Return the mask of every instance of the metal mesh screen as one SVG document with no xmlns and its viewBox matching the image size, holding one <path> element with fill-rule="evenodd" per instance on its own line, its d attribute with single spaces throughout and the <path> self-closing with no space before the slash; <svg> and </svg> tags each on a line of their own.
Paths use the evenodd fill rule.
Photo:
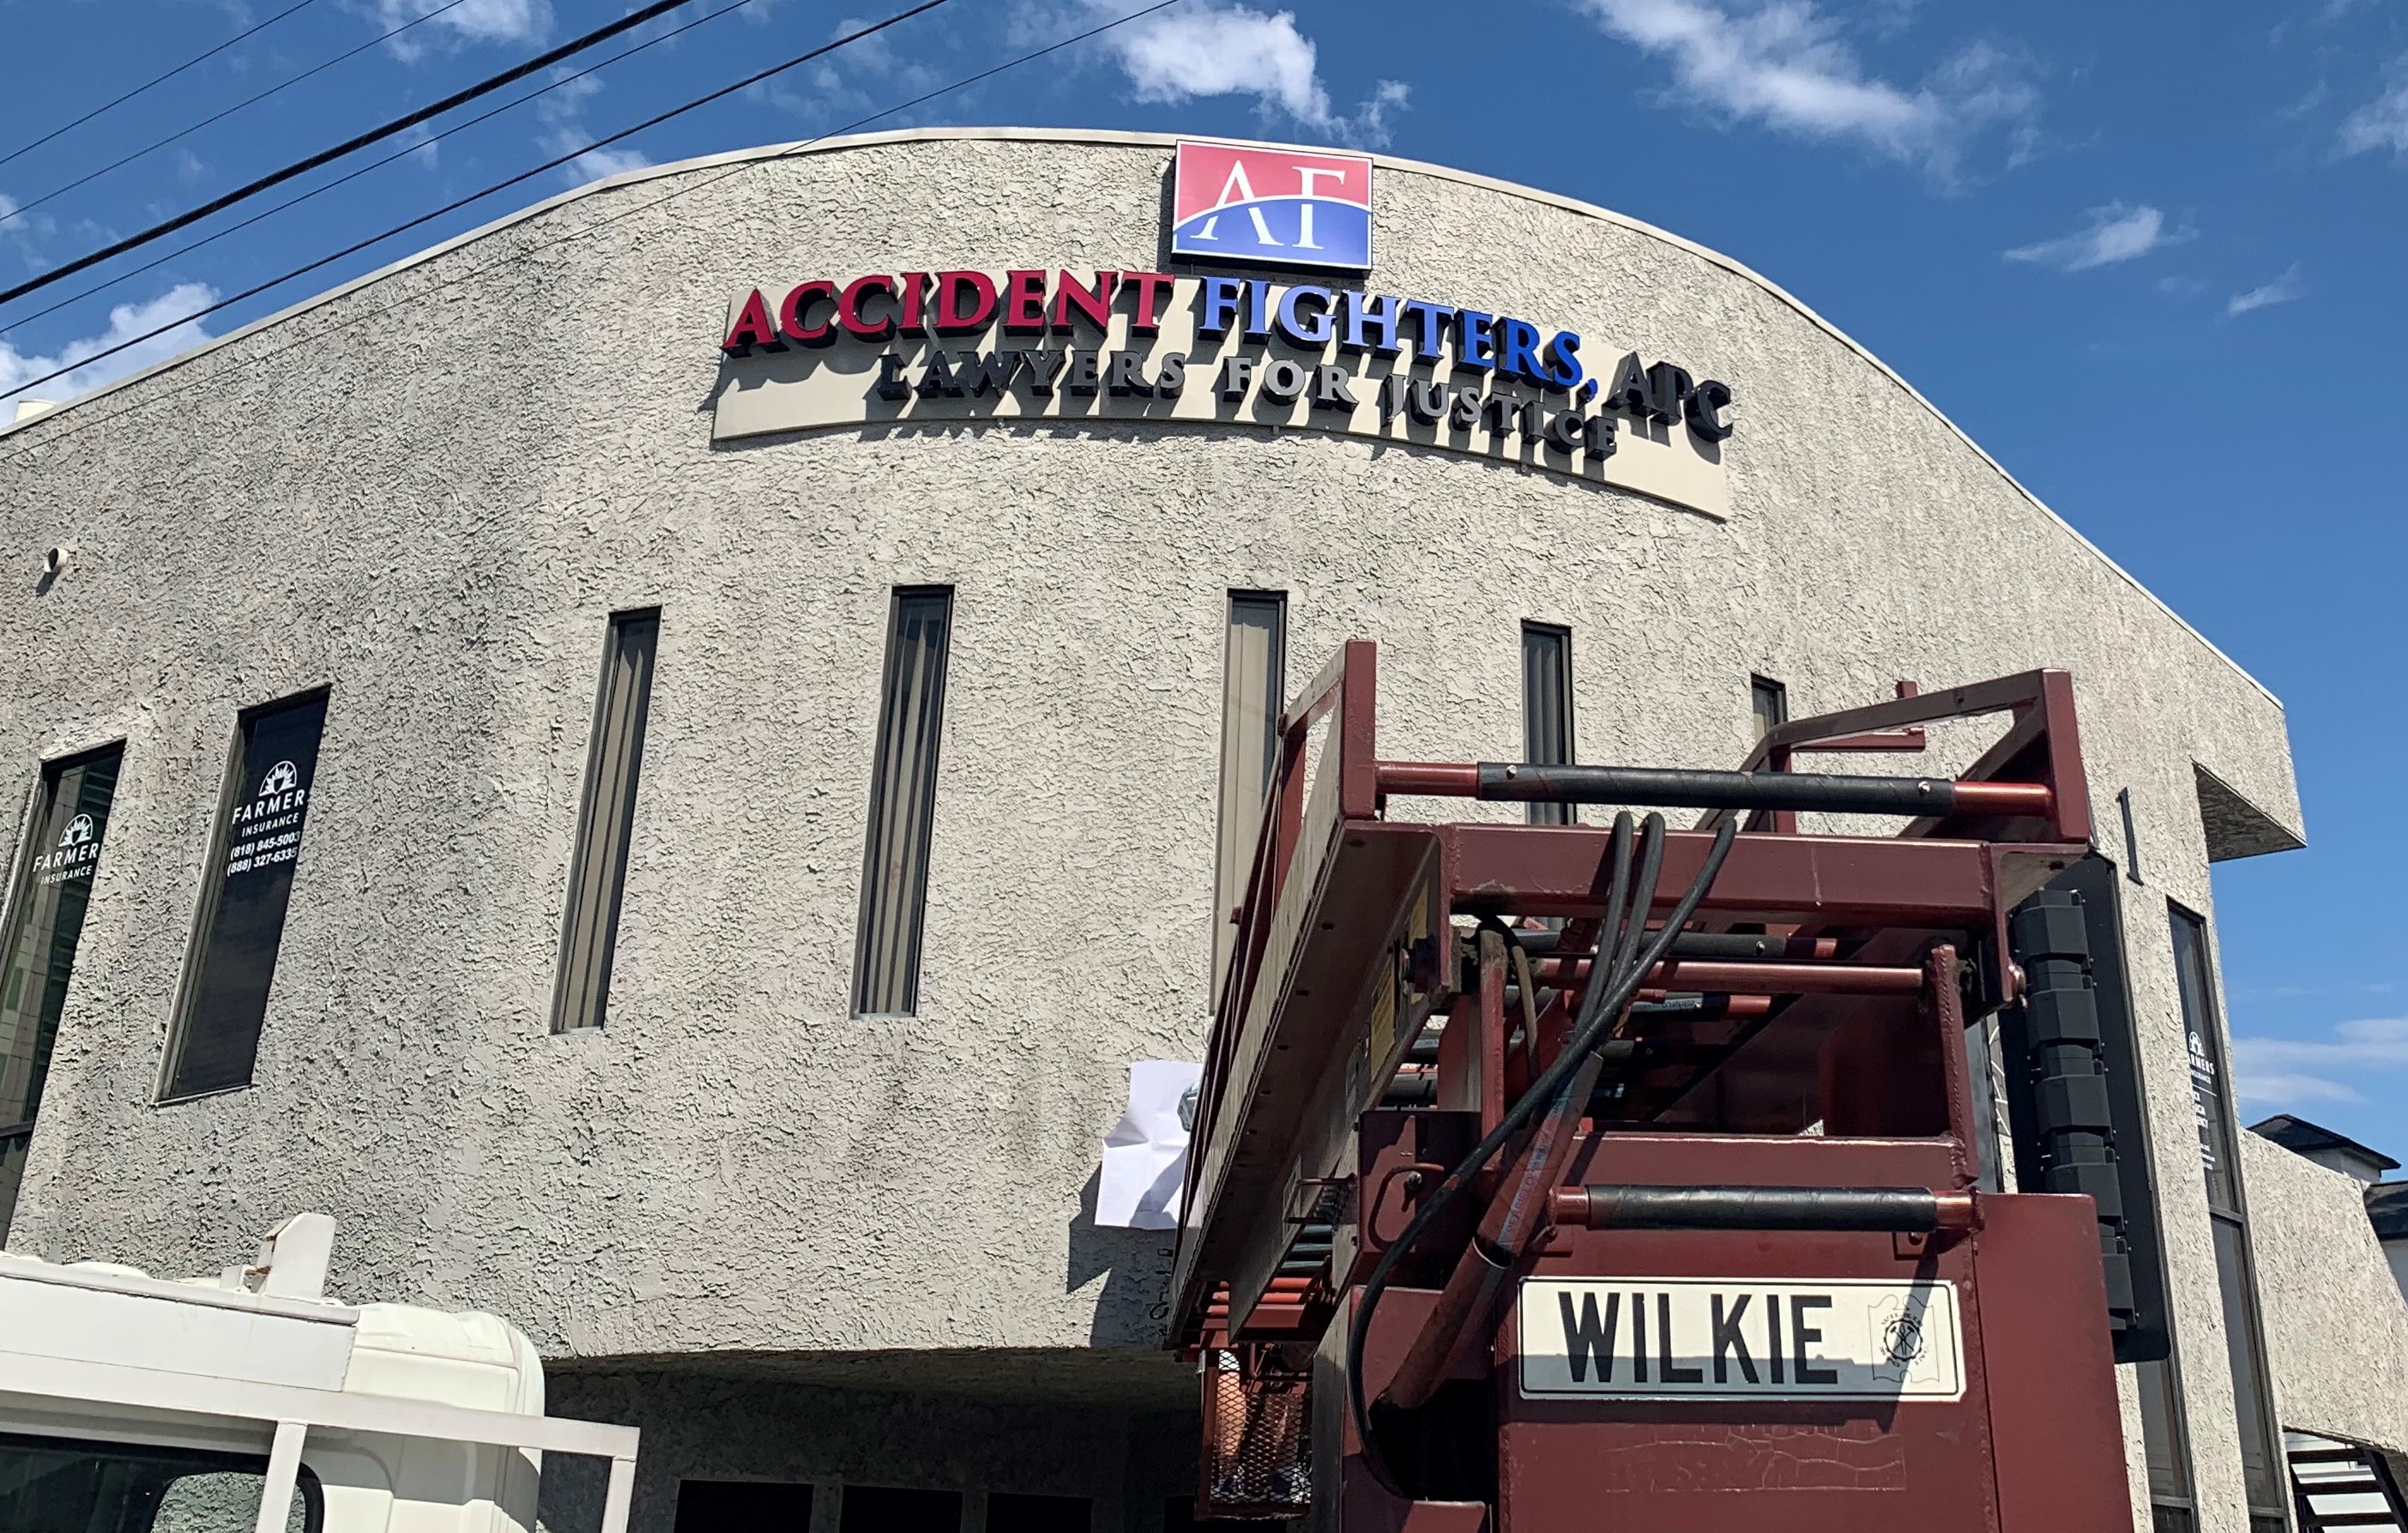
<svg viewBox="0 0 2408 1533">
<path fill-rule="evenodd" d="M 1309 1433 L 1309 1372 L 1284 1366 L 1267 1349 L 1205 1349 L 1201 1361 L 1203 1439 L 1197 1513 L 1200 1517 L 1289 1519 L 1309 1511 L 1313 1497 Z"/>
</svg>

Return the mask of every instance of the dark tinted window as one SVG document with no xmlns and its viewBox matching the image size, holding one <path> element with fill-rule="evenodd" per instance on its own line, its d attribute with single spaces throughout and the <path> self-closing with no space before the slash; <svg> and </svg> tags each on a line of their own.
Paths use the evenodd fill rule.
<svg viewBox="0 0 2408 1533">
<path fill-rule="evenodd" d="M 2143 1429 L 2143 1443 L 2149 1488 L 2153 1505 L 2161 1509 L 2172 1507 L 2187 1514 L 2192 1503 L 2186 1426 L 2180 1397 L 2180 1376 L 2173 1358 L 2138 1364 L 2134 1369 Z"/>
<path fill-rule="evenodd" d="M 552 1025 L 555 1032 L 600 1026 L 605 1020 L 661 619 L 657 609 L 614 614 L 610 622 L 571 870 Z"/>
<path fill-rule="evenodd" d="M 674 1533 L 809 1533 L 814 1492 L 811 1484 L 770 1482 L 683 1480 L 680 1483 Z"/>
<path fill-rule="evenodd" d="M 2261 1320 L 2255 1298 L 2254 1264 L 2242 1200 L 2230 1093 L 2205 921 L 2191 911 L 2168 906 L 2221 1297 L 2244 1481 L 2254 1525 L 2268 1517 L 2279 1528 L 2286 1501 L 2285 1472 L 2276 1431 Z"/>
<path fill-rule="evenodd" d="M 1788 721 L 1788 707 L 1784 683 L 1758 675 L 1752 676 L 1750 683 L 1752 710 L 1757 738 Z"/>
<path fill-rule="evenodd" d="M 242 716 L 205 886 L 195 956 L 188 978 L 165 1096 L 172 1098 L 247 1085 L 251 1081 L 314 785 L 328 695 L 322 691 L 246 711 Z"/>
<path fill-rule="evenodd" d="M 841 1496 L 840 1533 L 961 1533 L 964 1499 L 960 1492 L 847 1485 Z"/>
<path fill-rule="evenodd" d="M 0 1533 L 253 1533 L 266 1466 L 265 1457 L 170 1448 L 0 1433 Z M 299 1472 L 285 1525 L 287 1533 L 321 1533 L 323 1502 L 317 1479 L 305 1464 Z"/>
<path fill-rule="evenodd" d="M 7 924 L 0 938 L 0 1235 L 5 1235 L 11 1216 L 108 824 L 123 747 L 115 745 L 45 766 L 25 848 L 6 904 Z"/>
<path fill-rule="evenodd" d="M 1573 752 L 1570 630 L 1561 627 L 1527 623 L 1523 625 L 1524 759 L 1533 764 L 1570 764 Z M 1534 802 L 1526 807 L 1529 823 L 1557 824 L 1571 823 L 1577 816 L 1572 805 Z"/>
<path fill-rule="evenodd" d="M 1213 929 L 1213 986 L 1216 998 L 1237 932 L 1229 915 L 1244 901 L 1278 747 L 1278 723 L 1284 705 L 1284 593 L 1235 591 L 1228 594 L 1225 665 Z"/>
<path fill-rule="evenodd" d="M 985 1533 L 1091 1533 L 1093 1502 L 1085 1497 L 995 1493 L 988 1497 Z"/>
<path fill-rule="evenodd" d="M 953 593 L 950 588 L 904 588 L 894 594 L 864 867 L 853 1010 L 861 1015 L 915 1014 L 945 692 Z"/>
<path fill-rule="evenodd" d="M 2172 910 L 2172 930 L 2181 1007 L 2184 1018 L 2202 1170 L 2211 1209 L 2226 1212 L 2238 1211 L 2237 1185 L 2233 1171 L 2234 1146 L 2223 1077 L 2221 1042 L 2214 1025 L 2212 971 L 2209 965 L 2203 921 L 2190 912 L 2176 908 Z"/>
</svg>

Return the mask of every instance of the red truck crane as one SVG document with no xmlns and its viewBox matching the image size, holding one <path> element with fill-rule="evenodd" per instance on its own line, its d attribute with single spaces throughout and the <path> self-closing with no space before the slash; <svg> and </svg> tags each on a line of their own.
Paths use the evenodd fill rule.
<svg viewBox="0 0 2408 1533">
<path fill-rule="evenodd" d="M 1315 1533 L 1834 1532 L 2130 1533 L 2114 1362 L 2163 1354 L 2162 1282 L 2138 1119 L 2111 868 L 2095 854 L 2069 676 L 2043 670 L 1774 726 L 1738 770 L 1386 760 L 1378 753 L 1375 646 L 1351 641 L 1281 718 L 1275 770 L 1197 1098 L 1172 1288 L 1172 1343 L 1198 1364 L 1204 1401 L 1199 1516 L 1309 1519 Z M 1923 751 L 1930 724 L 1989 718 L 2004 731 L 1956 777 L 1878 777 L 1796 771 L 1800 752 Z M 1600 824 L 1443 818 L 1446 800 L 1624 807 Z M 1995 1021 L 2013 1130 L 1992 1135 L 1992 1094 L 1968 1078 L 1968 1022 Z M 1896 834 L 1833 834 L 1834 817 L 1892 816 Z M 1984 1171 L 1984 1154 L 2014 1160 L 2015 1193 Z M 1665 809 L 1705 811 L 1673 829 Z"/>
</svg>

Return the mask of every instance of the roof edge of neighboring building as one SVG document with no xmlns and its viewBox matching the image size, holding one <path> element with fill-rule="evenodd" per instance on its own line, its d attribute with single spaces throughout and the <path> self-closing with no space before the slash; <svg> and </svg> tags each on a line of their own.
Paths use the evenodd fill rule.
<svg viewBox="0 0 2408 1533">
<path fill-rule="evenodd" d="M 2277 1113 L 2249 1125 L 2249 1131 L 2303 1156 L 2316 1151 L 2336 1151 L 2358 1156 L 2385 1172 L 2401 1168 L 2401 1161 L 2326 1126 L 2289 1113 Z"/>
<path fill-rule="evenodd" d="M 620 173 L 554 194 L 303 300 L 78 397 L 27 421 L 0 424 L 0 441 L 22 430 L 62 428 L 79 408 L 463 246 L 579 199 L 642 182 L 719 166 L 899 143 L 954 140 L 998 140 L 1168 148 L 1189 136 L 1125 130 L 959 126 L 911 128 L 803 140 L 699 156 Z M 2281 710 L 2282 699 L 2024 484 L 1947 415 L 1877 355 L 1778 284 L 1732 258 L 1635 218 L 1575 198 L 1489 176 L 1422 161 L 1375 153 L 1370 158 L 1383 168 L 1444 179 L 1541 203 L 1609 222 L 1663 242 L 1753 283 L 1868 362 L 1949 430 L 2029 504 Z M 1270 141 L 1215 137 L 1214 141 L 1276 148 L 1298 148 Z"/>
</svg>

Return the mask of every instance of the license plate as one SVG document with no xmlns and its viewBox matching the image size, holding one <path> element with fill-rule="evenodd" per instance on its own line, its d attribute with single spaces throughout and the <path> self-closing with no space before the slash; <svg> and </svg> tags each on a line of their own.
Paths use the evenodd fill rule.
<svg viewBox="0 0 2408 1533">
<path fill-rule="evenodd" d="M 1951 1283 L 1840 1279 L 1790 1282 L 1731 1279 L 1607 1278 L 1559 1280 L 1530 1278 L 1521 1283 L 1518 1304 L 1521 1391 L 1525 1396 L 1545 1397 L 1892 1400 L 1957 1400 L 1964 1391 L 1960 1321 Z"/>
</svg>

